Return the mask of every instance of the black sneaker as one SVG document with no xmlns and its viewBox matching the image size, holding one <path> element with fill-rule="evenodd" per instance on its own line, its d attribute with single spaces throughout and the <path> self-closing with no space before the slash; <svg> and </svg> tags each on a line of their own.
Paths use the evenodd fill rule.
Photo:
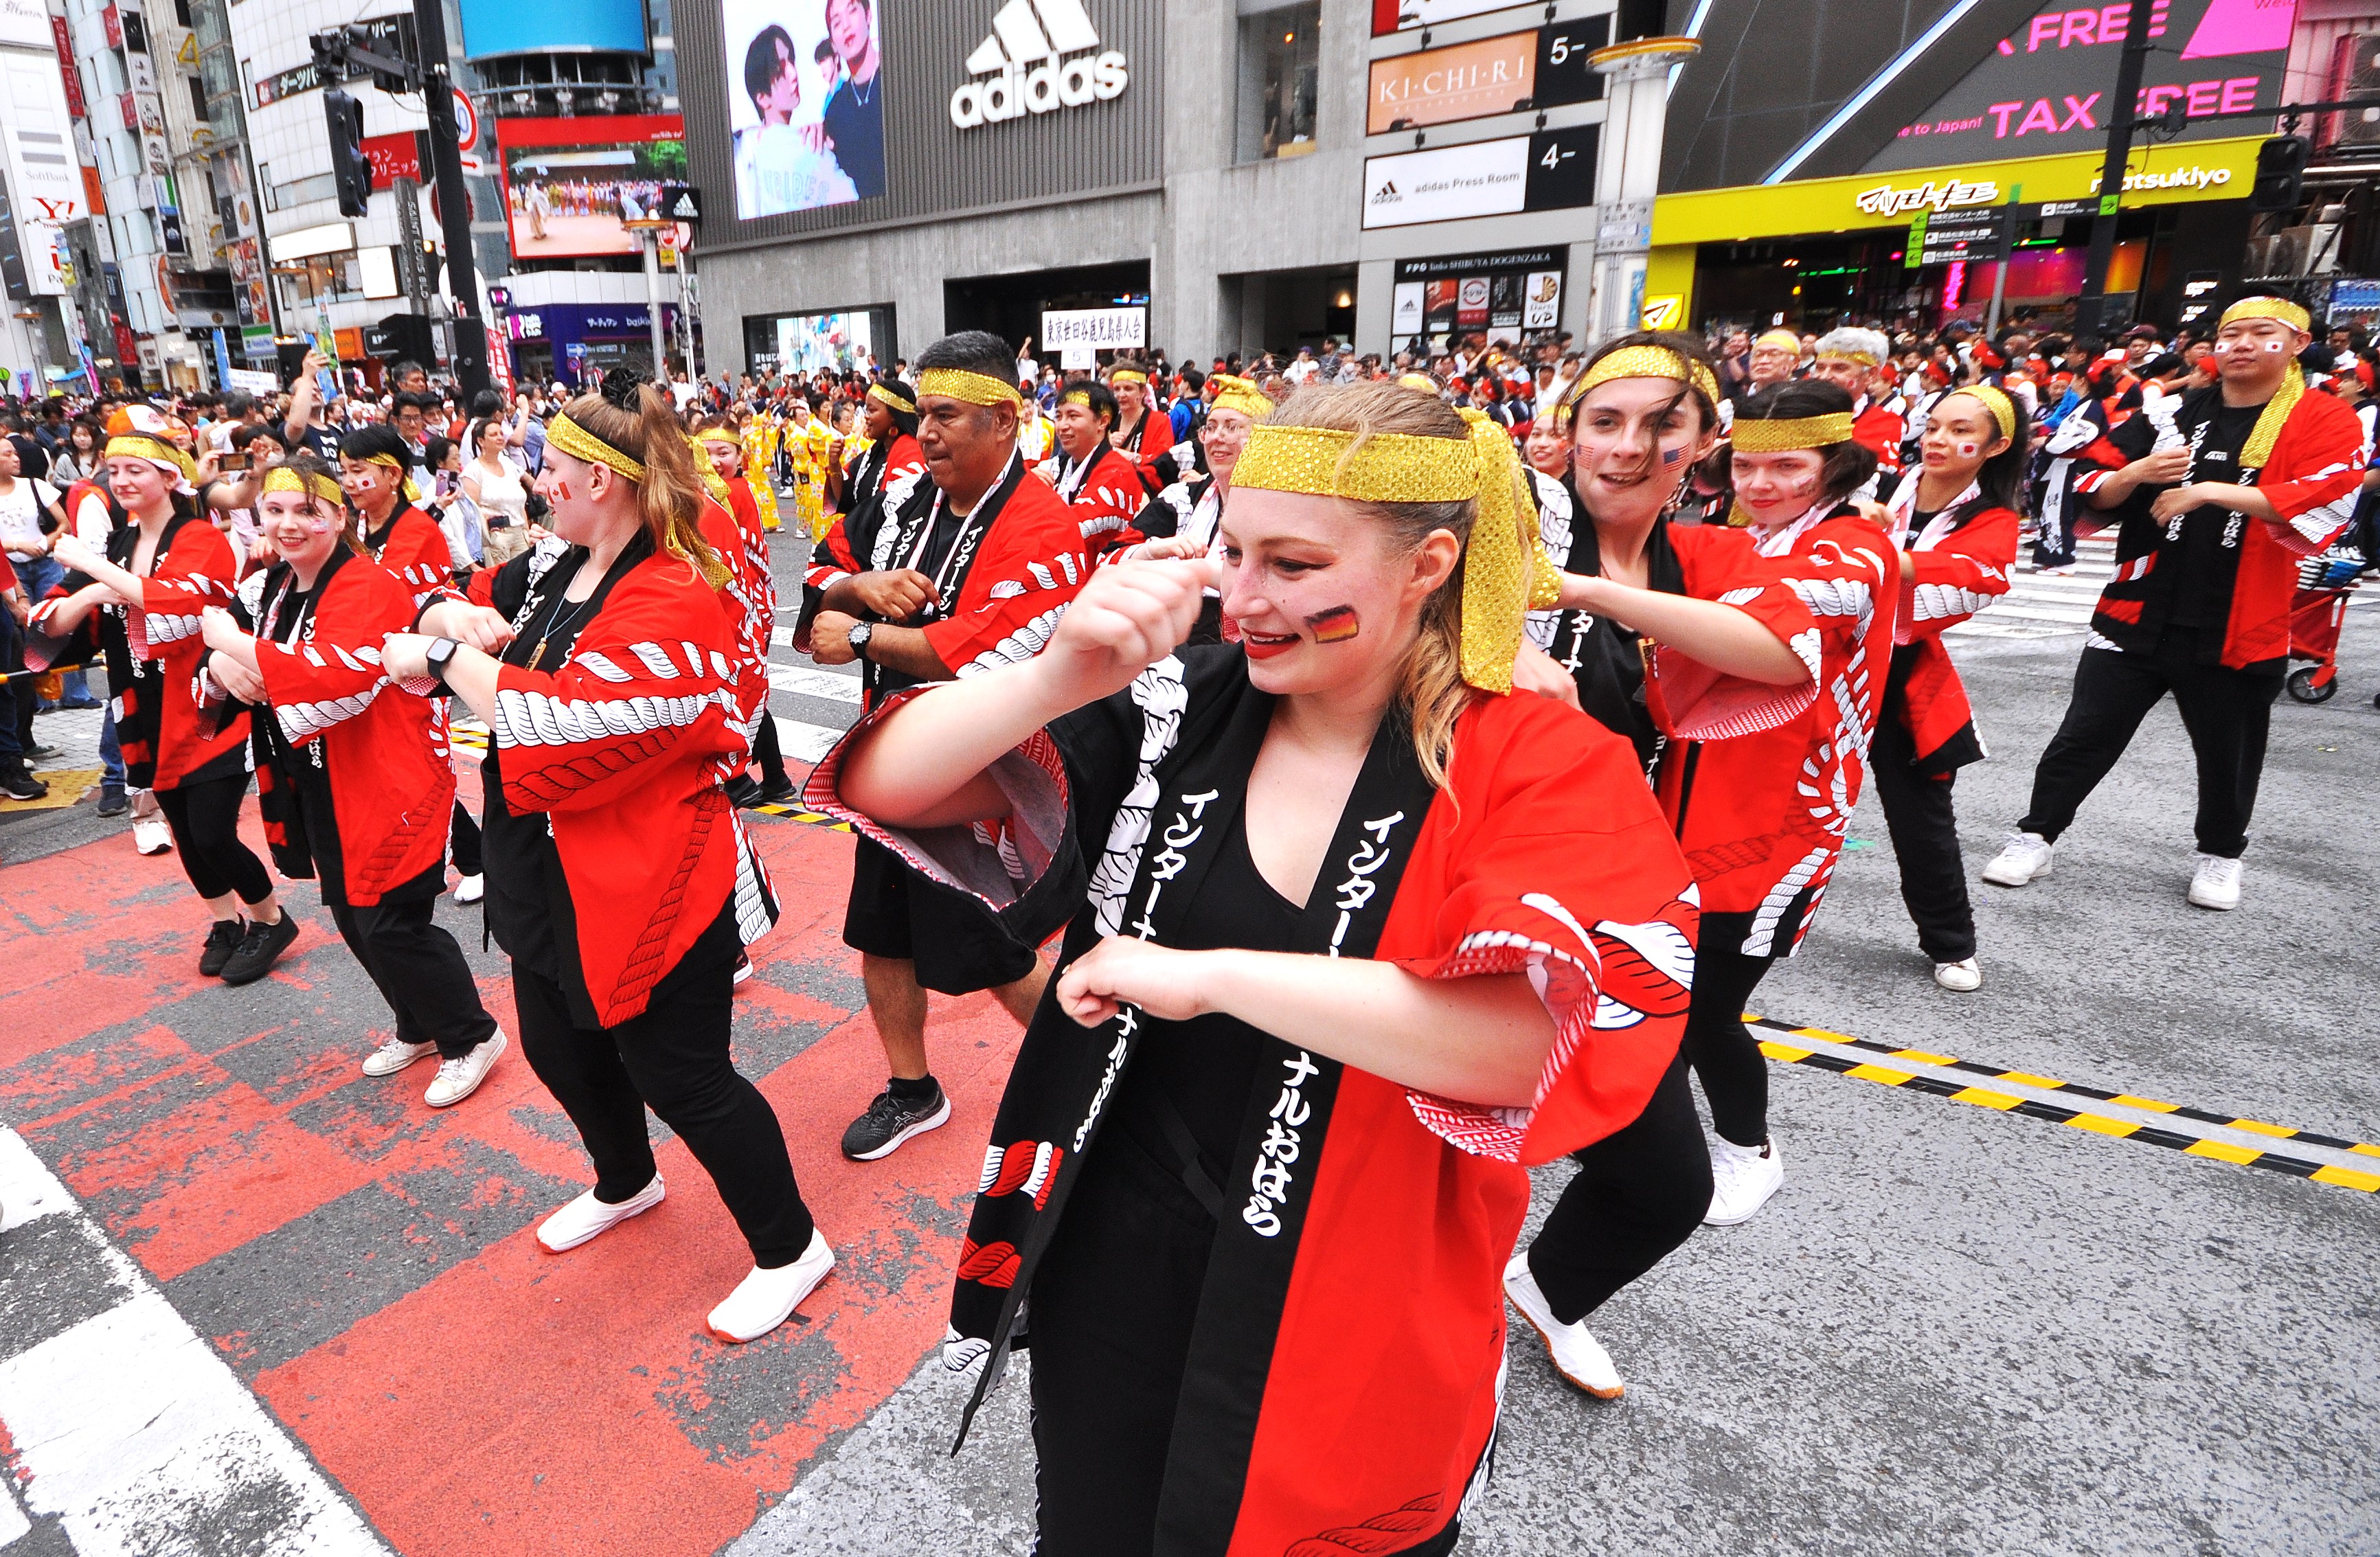
<svg viewBox="0 0 2380 1557">
<path fill-rule="evenodd" d="M 220 976 L 227 985 L 244 985 L 264 977 L 281 955 L 298 936 L 298 928 L 293 915 L 285 910 L 281 918 L 273 923 L 251 922 Z"/>
<path fill-rule="evenodd" d="M 759 798 L 763 804 L 792 804 L 798 794 L 797 787 L 789 777 L 781 774 L 774 778 L 765 780 L 760 787 Z"/>
<path fill-rule="evenodd" d="M 739 809 L 749 807 L 757 801 L 760 795 L 760 786 L 747 774 L 739 774 L 725 783 L 722 787 L 731 803 Z"/>
<path fill-rule="evenodd" d="M 6 773 L 0 773 L 0 796 L 17 801 L 30 801 L 43 798 L 50 793 L 47 783 L 35 777 L 20 763 Z"/>
<path fill-rule="evenodd" d="M 949 1119 L 951 1111 L 948 1098 L 937 1083 L 929 1097 L 916 1100 L 903 1099 L 889 1090 L 879 1094 L 846 1131 L 841 1145 L 845 1156 L 856 1161 L 872 1161 L 883 1158 L 914 1137 L 941 1125 Z"/>
<path fill-rule="evenodd" d="M 95 809 L 96 815 L 103 818 L 115 818 L 128 811 L 128 797 L 122 786 L 102 785 Z"/>
<path fill-rule="evenodd" d="M 22 755 L 26 761 L 47 760 L 60 756 L 60 748 L 36 741 L 24 748 Z"/>
<path fill-rule="evenodd" d="M 245 927 L 240 919 L 213 921 L 205 941 L 200 964 L 201 976 L 219 977 L 241 943 Z"/>
</svg>

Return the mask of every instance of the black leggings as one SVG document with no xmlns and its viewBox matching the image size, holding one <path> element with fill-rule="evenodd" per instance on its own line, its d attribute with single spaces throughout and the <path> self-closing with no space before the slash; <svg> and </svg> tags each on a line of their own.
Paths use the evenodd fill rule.
<svg viewBox="0 0 2380 1557">
<path fill-rule="evenodd" d="M 454 937 L 433 921 L 434 906 L 444 882 L 443 863 L 384 895 L 381 903 L 370 906 L 328 906 L 339 931 L 393 1011 L 397 1039 L 408 1043 L 435 1042 L 442 1059 L 460 1057 L 494 1034 L 498 1025 L 480 1002 L 472 972 Z"/>
<path fill-rule="evenodd" d="M 462 875 L 474 876 L 483 873 L 483 850 L 481 828 L 457 797 L 454 804 L 450 820 L 450 855 L 455 867 Z"/>
<path fill-rule="evenodd" d="M 784 780 L 786 776 L 779 736 L 773 717 L 764 710 L 751 746 L 751 756 L 760 766 L 764 782 L 772 785 Z"/>
<path fill-rule="evenodd" d="M 607 1028 L 577 1027 L 561 985 L 516 963 L 514 981 L 522 1052 L 577 1127 L 597 1170 L 596 1196 L 609 1204 L 626 1200 L 649 1185 L 657 1170 L 645 1123 L 646 1105 L 680 1137 L 710 1176 L 762 1269 L 790 1265 L 808 1249 L 814 1223 L 798 1190 L 778 1117 L 753 1084 L 734 1069 L 730 1053 L 734 965 L 740 944 L 731 902 L 669 974 L 654 986 L 644 1013 Z"/>
<path fill-rule="evenodd" d="M 242 843 L 237 834 L 238 813 L 248 787 L 248 775 L 244 772 L 224 777 L 152 791 L 171 831 L 183 870 L 200 897 L 212 901 L 234 892 L 244 905 L 260 905 L 273 893 L 272 879 L 263 863 Z"/>
<path fill-rule="evenodd" d="M 1700 1077 L 1718 1133 L 1739 1145 L 1756 1146 L 1767 1139 L 1767 1061 L 1741 1018 L 1746 1001 L 1773 959 L 1737 951 L 1750 929 L 1749 913 L 1714 913 L 1702 917 L 1692 1002 L 1680 1051 L 1636 1121 L 1574 1155 L 1581 1169 L 1561 1195 L 1529 1252 L 1529 1266 L 1559 1322 L 1574 1323 L 1685 1242 L 1707 1210 L 1713 1186 L 1708 1149 L 1694 1108 L 1688 1070 Z"/>
<path fill-rule="evenodd" d="M 1875 793 L 1881 804 L 1897 860 L 1904 903 L 1917 930 L 1921 950 L 1936 964 L 1961 962 L 1976 955 L 1976 931 L 1965 881 L 1953 798 L 1954 772 L 1931 777 L 1915 767 L 1914 741 L 1889 706 L 1875 729 L 1868 767 Z"/>
</svg>

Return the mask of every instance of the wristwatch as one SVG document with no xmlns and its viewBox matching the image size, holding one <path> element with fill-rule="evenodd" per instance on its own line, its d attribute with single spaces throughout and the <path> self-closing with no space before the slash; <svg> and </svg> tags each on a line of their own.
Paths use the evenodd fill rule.
<svg viewBox="0 0 2380 1557">
<path fill-rule="evenodd" d="M 443 687 L 446 686 L 445 675 L 455 655 L 462 646 L 459 641 L 449 638 L 437 638 L 431 642 L 425 654 L 429 673 Z"/>
<path fill-rule="evenodd" d="M 863 621 L 855 625 L 847 633 L 847 642 L 856 659 L 865 661 L 867 647 L 871 639 L 874 623 Z"/>
</svg>

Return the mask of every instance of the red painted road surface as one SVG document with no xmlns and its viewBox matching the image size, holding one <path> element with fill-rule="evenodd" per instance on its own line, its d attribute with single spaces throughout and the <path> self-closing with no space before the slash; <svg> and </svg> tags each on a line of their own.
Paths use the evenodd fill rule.
<svg viewBox="0 0 2380 1557">
<path fill-rule="evenodd" d="M 701 1170 L 674 1139 L 659 1151 L 670 1198 L 656 1210 L 565 1257 L 542 1254 L 532 1225 L 591 1180 L 574 1132 L 515 1050 L 472 1099 L 443 1112 L 421 1104 L 429 1064 L 375 1082 L 357 1064 L 390 1030 L 385 1012 L 307 884 L 287 889 L 306 932 L 268 981 L 236 991 L 195 971 L 203 921 L 174 857 L 139 858 L 125 833 L 0 871 L 0 1116 L 5 1116 L 398 1550 L 409 1554 L 710 1554 L 747 1527 L 833 1436 L 859 1423 L 910 1374 L 941 1333 L 960 1225 L 1019 1030 L 988 996 L 935 1004 L 929 1039 L 954 1118 L 880 1164 L 849 1164 L 835 1149 L 842 1129 L 882 1084 L 883 1064 L 852 954 L 839 940 L 852 845 L 848 835 L 784 821 L 750 818 L 787 910 L 737 999 L 736 1055 L 783 1118 L 802 1188 L 839 1261 L 795 1323 L 748 1347 L 712 1341 L 702 1318 L 749 1268 L 747 1253 Z M 502 957 L 479 951 L 478 916 L 446 903 L 439 918 L 468 942 L 489 1008 L 511 1027 Z"/>
</svg>

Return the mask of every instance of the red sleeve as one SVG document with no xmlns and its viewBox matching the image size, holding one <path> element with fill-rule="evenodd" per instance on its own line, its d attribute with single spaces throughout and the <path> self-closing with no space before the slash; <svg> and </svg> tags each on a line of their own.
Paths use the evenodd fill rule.
<svg viewBox="0 0 2380 1557">
<path fill-rule="evenodd" d="M 452 554 L 437 524 L 417 510 L 408 508 L 398 516 L 379 557 L 380 565 L 405 584 L 418 605 L 426 604 L 453 584 Z"/>
<path fill-rule="evenodd" d="M 921 629 L 942 663 L 960 677 L 1030 659 L 1048 640 L 1062 613 L 1087 577 L 1088 566 L 1075 514 L 1050 488 L 1030 478 L 1021 481 L 985 539 L 952 614 Z"/>
<path fill-rule="evenodd" d="M 1637 1118 L 1676 1052 L 1689 1004 L 1698 914 L 1690 870 L 1641 774 L 1632 745 L 1576 712 L 1539 698 L 1479 699 L 1459 724 L 1449 784 L 1455 821 L 1436 837 L 1444 849 L 1443 889 L 1416 949 L 1402 935 L 1390 961 L 1427 979 L 1527 972 L 1554 1022 L 1555 1035 L 1530 1109 L 1495 1109 L 1409 1092 L 1417 1119 L 1440 1137 L 1472 1153 L 1528 1165 L 1550 1161 L 1609 1136 Z"/>
<path fill-rule="evenodd" d="M 1124 456 L 1110 447 L 1089 471 L 1070 505 L 1078 525 L 1083 548 L 1092 560 L 1140 542 L 1145 537 L 1135 525 L 1136 516 L 1148 495 L 1141 483 L 1140 470 Z"/>
<path fill-rule="evenodd" d="M 2342 402 L 2328 395 L 2308 390 L 2287 419 L 2273 464 L 2282 466 L 2287 479 L 2277 481 L 2259 480 L 2258 487 L 2275 505 L 2280 521 L 2265 521 L 2265 532 L 2290 553 L 2301 557 L 2318 554 L 2333 543 L 2352 518 L 2360 483 L 2371 453 L 2359 417 Z"/>
<path fill-rule="evenodd" d="M 843 515 L 837 514 L 816 543 L 804 581 L 808 588 L 822 591 L 839 580 L 865 570 L 852 551 Z"/>
<path fill-rule="evenodd" d="M 228 541 L 201 517 L 182 524 L 165 555 L 156 560 L 153 574 L 143 581 L 141 607 L 128 613 L 128 631 L 136 644 L 144 641 L 153 650 L 200 636 L 201 610 L 209 606 L 228 607 L 234 599 L 237 564 Z M 147 658 L 147 653 L 135 647 L 135 658 Z"/>
<path fill-rule="evenodd" d="M 1879 470 L 1888 475 L 1898 474 L 1900 468 L 1900 448 L 1906 430 L 1901 418 L 1882 405 L 1873 405 L 1858 418 L 1854 429 L 1854 440 L 1866 446 L 1876 455 Z"/>
<path fill-rule="evenodd" d="M 905 477 L 922 477 L 926 471 L 926 463 L 920 447 L 915 438 L 905 433 L 897 433 L 888 454 L 883 479 L 887 484 Z"/>
<path fill-rule="evenodd" d="M 567 663 L 552 674 L 506 665 L 500 674 L 491 736 L 498 747 L 506 803 L 517 812 L 592 809 L 613 803 L 659 769 L 653 760 L 693 740 L 723 753 L 742 745 L 731 727 L 738 716 L 733 686 L 732 638 L 716 592 L 698 578 L 687 578 L 683 562 L 662 556 L 641 565 L 613 593 L 577 641 Z"/>
<path fill-rule="evenodd" d="M 1820 633 L 1809 609 L 1773 561 L 1760 557 L 1745 530 L 1716 526 L 1672 527 L 1669 534 L 1681 564 L 1686 595 L 1742 610 L 1793 651 L 1808 669 L 1809 680 L 1793 686 L 1778 686 L 1727 675 L 1665 645 L 1657 647 L 1649 661 L 1648 691 L 1657 721 L 1671 735 L 1689 740 L 1720 739 L 1777 728 L 1800 716 L 1815 700 L 1821 657 Z"/>
<path fill-rule="evenodd" d="M 1994 508 L 1975 516 L 1930 550 L 1906 552 L 1894 641 L 1906 644 L 1935 636 L 1984 610 L 2010 589 L 2010 571 L 2018 551 L 2021 519 L 2011 509 Z"/>
<path fill-rule="evenodd" d="M 380 649 L 385 633 L 407 630 L 415 609 L 400 583 L 357 559 L 341 568 L 314 619 L 310 639 L 288 645 L 258 639 L 255 651 L 273 712 L 288 741 L 302 745 L 340 722 L 361 713 L 391 686 L 381 666 Z"/>
</svg>

